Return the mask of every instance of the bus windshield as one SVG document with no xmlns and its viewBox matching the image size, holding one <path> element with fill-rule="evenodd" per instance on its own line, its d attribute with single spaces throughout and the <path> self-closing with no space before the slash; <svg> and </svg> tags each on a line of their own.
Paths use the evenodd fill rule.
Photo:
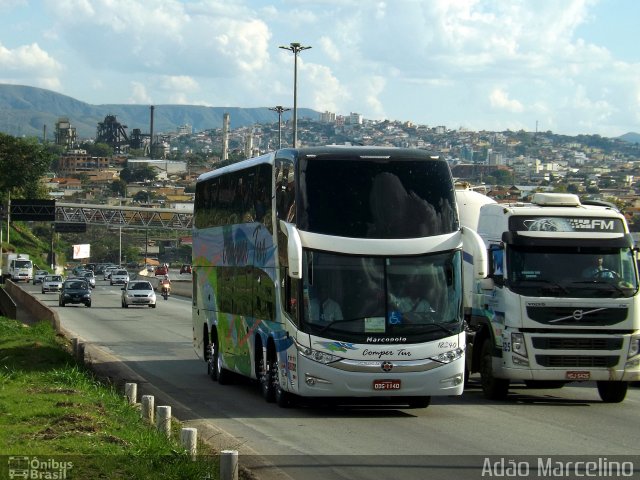
<svg viewBox="0 0 640 480">
<path fill-rule="evenodd" d="M 362 343 L 375 343 L 387 338 L 403 338 L 405 343 L 416 343 L 447 337 L 462 332 L 460 251 L 408 257 L 353 256 L 306 250 L 303 259 L 304 279 L 302 284 L 303 304 L 301 329 L 308 333 L 337 340 Z"/>
<path fill-rule="evenodd" d="M 357 238 L 414 238 L 451 233 L 458 229 L 458 220 L 449 166 L 443 160 L 391 158 L 373 159 L 334 154 L 300 159 L 298 167 L 299 183 L 297 225 L 301 230 L 330 235 Z"/>
</svg>

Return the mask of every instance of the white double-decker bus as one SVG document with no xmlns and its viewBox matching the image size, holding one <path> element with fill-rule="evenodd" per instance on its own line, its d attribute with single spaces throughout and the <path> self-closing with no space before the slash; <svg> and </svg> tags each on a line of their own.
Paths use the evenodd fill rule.
<svg viewBox="0 0 640 480">
<path fill-rule="evenodd" d="M 195 351 L 207 362 L 209 375 L 222 384 L 232 381 L 234 373 L 257 379 L 264 398 L 285 407 L 298 397 L 335 397 L 345 399 L 379 399 L 381 403 L 428 407 L 432 395 L 459 395 L 463 391 L 465 338 L 462 309 L 462 242 L 470 242 L 477 265 L 486 264 L 486 253 L 476 232 L 460 229 L 451 174 L 445 161 L 419 150 L 407 149 L 333 146 L 297 149 L 284 149 L 201 175 L 197 182 L 194 209 L 193 250 L 193 335 Z"/>
</svg>

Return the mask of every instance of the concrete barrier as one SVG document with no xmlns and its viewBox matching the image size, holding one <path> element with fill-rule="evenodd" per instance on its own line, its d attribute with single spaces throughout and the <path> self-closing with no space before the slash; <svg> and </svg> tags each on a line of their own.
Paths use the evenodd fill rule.
<svg viewBox="0 0 640 480">
<path fill-rule="evenodd" d="M 20 305 L 20 308 L 27 311 L 28 315 L 32 318 L 38 321 L 45 320 L 51 322 L 56 331 L 60 332 L 60 323 L 57 313 L 41 302 L 27 291 L 22 289 L 10 280 L 7 280 L 5 284 L 6 293 L 12 298 L 16 305 Z"/>
<path fill-rule="evenodd" d="M 13 319 L 17 319 L 17 307 L 15 302 L 8 292 L 5 288 L 0 288 L 0 314 L 6 317 Z"/>
</svg>

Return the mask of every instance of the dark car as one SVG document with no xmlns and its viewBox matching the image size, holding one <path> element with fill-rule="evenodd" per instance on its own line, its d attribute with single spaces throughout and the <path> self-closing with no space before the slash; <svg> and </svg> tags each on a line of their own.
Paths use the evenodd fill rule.
<svg viewBox="0 0 640 480">
<path fill-rule="evenodd" d="M 76 278 L 72 279 L 69 279 L 64 282 L 60 291 L 59 298 L 59 306 L 63 307 L 67 304 L 83 304 L 87 307 L 91 307 L 91 289 L 88 282 L 85 279 Z"/>
</svg>

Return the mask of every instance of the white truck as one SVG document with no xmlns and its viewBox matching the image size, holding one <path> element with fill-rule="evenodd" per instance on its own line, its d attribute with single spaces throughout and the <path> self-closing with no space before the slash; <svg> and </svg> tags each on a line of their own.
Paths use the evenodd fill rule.
<svg viewBox="0 0 640 480">
<path fill-rule="evenodd" d="M 467 374 L 479 372 L 484 396 L 491 399 L 505 399 L 511 382 L 525 383 L 530 388 L 557 388 L 574 381 L 595 381 L 601 399 L 608 403 L 621 402 L 625 398 L 629 382 L 640 381 L 640 321 L 639 286 L 634 244 L 624 217 L 615 207 L 582 202 L 573 194 L 535 193 L 530 203 L 499 203 L 472 190 L 457 190 L 457 200 L 462 225 L 477 231 L 485 243 L 489 263 L 486 278 L 480 278 L 474 270 L 472 252 L 465 252 L 464 309 L 468 332 L 466 356 Z"/>
<path fill-rule="evenodd" d="M 23 281 L 30 282 L 33 278 L 33 263 L 27 254 L 13 253 L 3 253 L 3 261 L 2 274 L 4 278 L 8 278 L 15 282 Z"/>
</svg>

